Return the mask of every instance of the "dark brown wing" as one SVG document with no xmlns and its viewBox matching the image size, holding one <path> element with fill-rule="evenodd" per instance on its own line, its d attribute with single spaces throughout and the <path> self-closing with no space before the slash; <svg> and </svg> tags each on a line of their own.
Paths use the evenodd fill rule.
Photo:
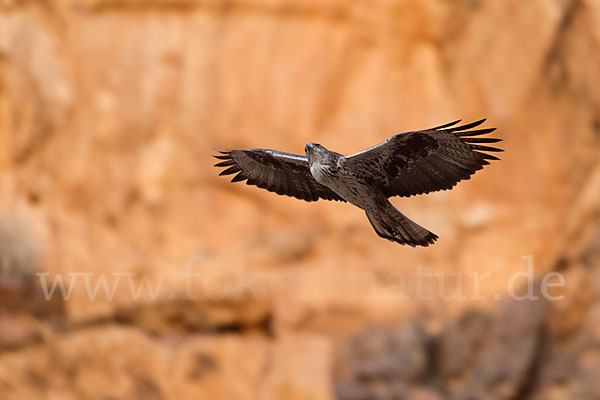
<svg viewBox="0 0 600 400">
<path fill-rule="evenodd" d="M 461 120 L 433 128 L 420 131 L 402 133 L 394 136 L 382 143 L 357 154 L 346 157 L 343 163 L 345 167 L 352 168 L 359 176 L 379 183 L 386 196 L 408 196 L 450 189 L 460 181 L 469 179 L 472 174 L 489 164 L 488 160 L 500 160 L 487 152 L 504 151 L 484 144 L 501 142 L 501 138 L 477 137 L 493 132 L 496 128 L 469 130 L 482 124 L 485 119 L 464 125 L 455 127 Z"/>
<path fill-rule="evenodd" d="M 214 165 L 218 167 L 228 167 L 218 175 L 238 174 L 233 177 L 232 182 L 247 180 L 246 184 L 256 186 L 281 195 L 291 196 L 303 200 L 311 202 L 320 199 L 346 201 L 327 187 L 317 182 L 311 175 L 307 158 L 303 156 L 263 149 L 244 149 L 240 150 L 220 151 L 221 155 L 213 156 L 223 161 Z"/>
</svg>

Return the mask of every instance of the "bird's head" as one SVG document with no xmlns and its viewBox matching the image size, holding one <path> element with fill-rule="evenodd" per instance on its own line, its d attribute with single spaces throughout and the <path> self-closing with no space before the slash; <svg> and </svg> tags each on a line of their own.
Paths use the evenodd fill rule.
<svg viewBox="0 0 600 400">
<path fill-rule="evenodd" d="M 330 151 L 323 146 L 319 144 L 315 143 L 310 143 L 306 145 L 305 149 L 309 164 L 311 167 L 316 164 L 320 166 L 335 167 L 342 156 L 341 154 L 331 151 Z"/>
<path fill-rule="evenodd" d="M 321 145 L 317 143 L 310 143 L 305 146 L 305 150 L 306 154 L 309 159 L 309 162 L 312 158 L 313 159 L 319 155 L 323 154 L 327 152 L 327 149 Z"/>
</svg>

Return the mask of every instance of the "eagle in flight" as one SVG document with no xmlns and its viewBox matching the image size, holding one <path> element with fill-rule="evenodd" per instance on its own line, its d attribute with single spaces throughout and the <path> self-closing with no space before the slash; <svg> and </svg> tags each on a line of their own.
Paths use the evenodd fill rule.
<svg viewBox="0 0 600 400">
<path fill-rule="evenodd" d="M 316 142 L 305 146 L 306 157 L 267 149 L 247 149 L 220 151 L 216 158 L 222 160 L 214 166 L 227 168 L 218 175 L 236 174 L 231 182 L 245 181 L 249 184 L 273 192 L 311 202 L 320 199 L 348 202 L 364 210 L 369 221 L 378 235 L 391 241 L 412 246 L 428 246 L 437 240 L 438 236 L 417 224 L 396 209 L 389 201 L 388 197 L 399 196 L 405 197 L 450 189 L 460 181 L 469 179 L 472 174 L 489 164 L 488 160 L 500 160 L 489 152 L 504 151 L 486 144 L 501 142 L 501 139 L 481 136 L 493 132 L 495 128 L 477 129 L 486 119 L 482 119 L 473 123 L 457 126 L 460 120 L 425 130 L 400 133 L 375 146 L 355 154 L 347 156 L 331 151 Z"/>
</svg>

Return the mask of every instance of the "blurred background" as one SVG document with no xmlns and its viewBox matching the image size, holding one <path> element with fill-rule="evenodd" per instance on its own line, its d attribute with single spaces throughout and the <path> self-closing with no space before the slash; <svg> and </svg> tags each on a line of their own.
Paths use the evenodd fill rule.
<svg viewBox="0 0 600 400">
<path fill-rule="evenodd" d="M 0 395 L 1 399 L 598 399 L 600 385 L 600 0 L 0 0 Z M 412 249 L 377 238 L 363 212 L 349 205 L 332 202 L 305 203 L 217 177 L 213 148 L 263 147 L 302 154 L 306 142 L 318 142 L 345 155 L 357 152 L 400 132 L 431 127 L 460 118 L 467 122 L 484 117 L 503 139 L 501 159 L 450 191 L 393 201 L 405 214 L 441 237 L 433 247 Z M 555 301 L 539 294 L 544 275 L 558 270 L 565 281 L 549 290 Z M 526 273 L 537 300 L 513 301 L 509 297 L 511 281 L 522 291 L 529 288 Z"/>
</svg>

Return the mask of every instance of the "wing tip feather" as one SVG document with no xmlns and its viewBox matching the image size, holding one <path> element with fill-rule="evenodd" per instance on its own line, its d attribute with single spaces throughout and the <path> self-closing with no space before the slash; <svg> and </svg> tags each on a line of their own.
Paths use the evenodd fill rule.
<svg viewBox="0 0 600 400">
<path fill-rule="evenodd" d="M 496 152 L 503 152 L 504 150 L 505 149 L 490 146 L 476 145 L 470 145 L 471 149 L 477 151 Z"/>
<path fill-rule="evenodd" d="M 479 136 L 490 133 L 494 132 L 497 128 L 493 127 L 495 128 L 486 128 L 474 130 L 469 130 L 456 132 L 452 132 L 454 133 L 458 136 L 462 138 L 470 137 L 475 136 Z"/>
<path fill-rule="evenodd" d="M 488 118 L 484 118 L 479 120 L 466 124 L 458 126 L 454 126 L 462 120 L 458 120 L 432 129 L 434 130 L 445 130 L 451 132 L 456 132 L 456 133 L 470 129 L 478 126 L 484 123 Z"/>
<path fill-rule="evenodd" d="M 481 155 L 484 160 L 489 160 L 498 161 L 502 160 L 500 158 L 491 154 L 476 151 L 477 154 Z"/>
<path fill-rule="evenodd" d="M 219 147 L 212 147 L 212 150 L 220 153 L 227 154 L 231 153 L 233 151 L 232 149 L 228 149 Z"/>
<path fill-rule="evenodd" d="M 225 167 L 235 165 L 235 163 L 233 160 L 229 159 L 230 160 L 224 160 L 226 161 L 219 162 L 213 165 L 215 167 Z"/>
<path fill-rule="evenodd" d="M 232 183 L 243 181 L 247 179 L 247 177 L 242 173 L 244 172 L 239 172 L 238 174 L 234 176 L 231 180 Z"/>
<path fill-rule="evenodd" d="M 241 171 L 241 169 L 238 165 L 234 165 L 224 170 L 219 173 L 219 176 L 228 175 L 230 175 Z"/>
<path fill-rule="evenodd" d="M 438 126 L 434 127 L 435 128 L 430 128 L 430 130 L 439 130 L 453 126 L 461 122 L 462 120 L 463 119 L 458 119 L 458 120 Z"/>
<path fill-rule="evenodd" d="M 469 127 L 466 129 L 460 129 L 452 130 L 453 133 L 460 138 L 462 142 L 468 145 L 471 150 L 481 157 L 481 167 L 476 169 L 477 170 L 481 169 L 485 165 L 491 164 L 486 160 L 493 160 L 498 161 L 501 159 L 486 152 L 504 152 L 504 149 L 497 147 L 489 146 L 486 144 L 498 143 L 504 140 L 500 138 L 480 137 L 474 137 L 476 136 L 480 136 L 494 132 L 498 128 L 487 128 L 472 130 L 466 130 L 480 125 L 487 119 L 481 119 L 481 120 L 468 124 L 462 127 Z"/>
</svg>

